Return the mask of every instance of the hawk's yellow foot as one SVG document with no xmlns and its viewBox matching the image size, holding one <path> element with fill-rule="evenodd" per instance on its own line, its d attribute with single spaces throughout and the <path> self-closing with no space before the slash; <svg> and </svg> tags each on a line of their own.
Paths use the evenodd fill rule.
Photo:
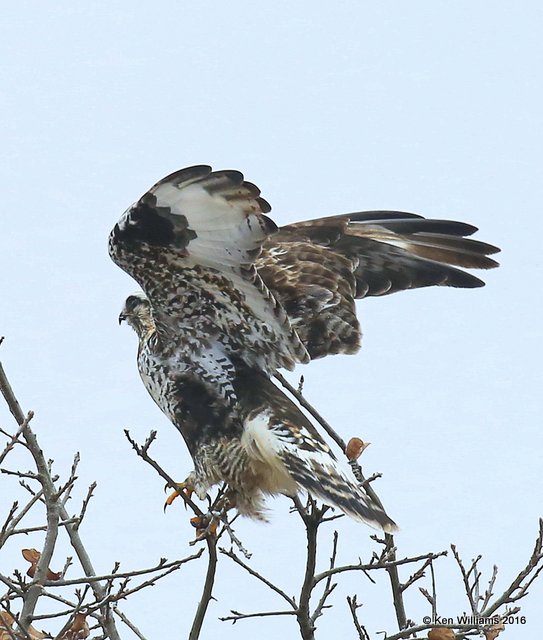
<svg viewBox="0 0 543 640">
<path fill-rule="evenodd" d="M 194 492 L 193 488 L 189 482 L 185 481 L 180 483 L 176 484 L 176 488 L 167 498 L 164 505 L 164 510 L 174 502 L 176 498 L 183 494 L 184 494 L 189 500 Z"/>
<path fill-rule="evenodd" d="M 210 514 L 206 514 L 201 516 L 196 516 L 190 519 L 192 526 L 196 528 L 196 536 L 195 540 L 201 540 L 207 537 L 207 536 L 216 537 L 219 523 L 219 519 L 215 516 Z"/>
</svg>

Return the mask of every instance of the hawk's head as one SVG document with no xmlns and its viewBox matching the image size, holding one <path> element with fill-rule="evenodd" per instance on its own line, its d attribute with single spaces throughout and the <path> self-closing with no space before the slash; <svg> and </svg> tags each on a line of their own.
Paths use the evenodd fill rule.
<svg viewBox="0 0 543 640">
<path fill-rule="evenodd" d="M 149 300 L 143 292 L 137 292 L 127 297 L 122 310 L 119 316 L 119 324 L 125 321 L 133 328 L 140 338 L 144 337 L 150 330 L 154 329 L 154 323 L 152 318 Z"/>
</svg>

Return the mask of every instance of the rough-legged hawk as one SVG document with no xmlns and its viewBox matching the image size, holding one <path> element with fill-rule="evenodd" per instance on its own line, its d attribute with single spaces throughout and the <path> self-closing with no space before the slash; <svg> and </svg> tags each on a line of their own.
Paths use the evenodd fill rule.
<svg viewBox="0 0 543 640">
<path fill-rule="evenodd" d="M 295 494 L 300 488 L 358 519 L 392 532 L 395 523 L 361 489 L 347 467 L 343 468 L 310 422 L 269 379 L 279 367 L 293 368 L 296 363 L 336 353 L 354 353 L 360 346 L 361 330 L 356 316 L 355 299 L 432 285 L 476 288 L 484 283 L 457 267 L 490 268 L 498 264 L 487 256 L 498 251 L 496 247 L 468 238 L 477 228 L 460 222 L 426 219 L 410 213 L 378 211 L 342 215 L 297 223 L 279 228 L 265 215 L 271 209 L 256 186 L 246 181 L 238 171 L 213 171 L 207 166 L 194 166 L 174 173 L 157 183 L 123 215 L 110 234 L 109 249 L 112 259 L 138 282 L 145 293 L 128 296 L 122 314 L 139 336 L 138 368 L 150 395 L 183 435 L 196 466 L 188 480 L 201 499 L 212 484 L 226 481 L 239 512 L 258 518 L 262 514 L 264 494 Z"/>
</svg>

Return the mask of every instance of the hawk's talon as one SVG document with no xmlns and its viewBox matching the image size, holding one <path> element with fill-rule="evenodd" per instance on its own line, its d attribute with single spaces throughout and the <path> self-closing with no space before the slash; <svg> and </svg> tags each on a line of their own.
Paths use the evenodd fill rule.
<svg viewBox="0 0 543 640">
<path fill-rule="evenodd" d="M 176 487 L 177 487 L 173 492 L 169 494 L 165 502 L 164 507 L 164 511 L 174 502 L 176 498 L 182 494 L 184 494 L 189 500 L 194 492 L 193 487 L 185 481 L 177 484 Z M 186 503 L 185 506 L 186 509 Z"/>
</svg>

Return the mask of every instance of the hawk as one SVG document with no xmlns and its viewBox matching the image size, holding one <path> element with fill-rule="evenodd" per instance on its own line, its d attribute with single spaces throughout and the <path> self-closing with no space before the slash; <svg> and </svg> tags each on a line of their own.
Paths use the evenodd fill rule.
<svg viewBox="0 0 543 640">
<path fill-rule="evenodd" d="M 329 354 L 357 352 L 362 334 L 356 315 L 355 299 L 386 294 L 405 289 L 435 285 L 478 288 L 484 282 L 457 267 L 491 268 L 498 264 L 488 256 L 498 251 L 497 247 L 468 238 L 477 228 L 460 222 L 425 219 L 414 214 L 386 211 L 347 214 L 292 224 L 278 229 L 266 214 L 271 210 L 257 187 L 236 171 L 214 171 L 208 166 L 194 166 L 173 173 L 157 183 L 123 214 L 109 236 L 109 251 L 113 261 L 136 280 L 144 292 L 127 297 L 120 319 L 128 322 L 139 336 L 138 368 L 146 389 L 184 438 L 196 466 L 186 481 L 201 499 L 218 481 L 228 484 L 231 499 L 240 513 L 258 518 L 263 516 L 265 494 L 295 495 L 301 489 L 363 522 L 393 532 L 396 524 L 365 494 L 346 465 L 342 466 L 309 420 L 269 379 L 280 367 L 289 368 Z"/>
</svg>

